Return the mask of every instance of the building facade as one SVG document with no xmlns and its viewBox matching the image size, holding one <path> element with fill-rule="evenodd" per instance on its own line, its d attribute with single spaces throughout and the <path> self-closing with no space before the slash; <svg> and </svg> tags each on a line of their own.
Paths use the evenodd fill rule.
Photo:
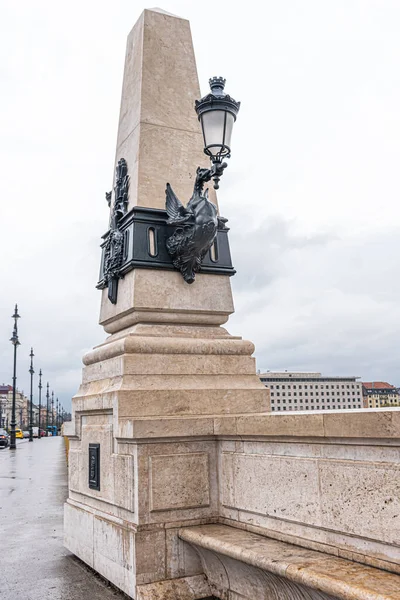
<svg viewBox="0 0 400 600">
<path fill-rule="evenodd" d="M 259 373 L 260 379 L 270 391 L 271 401 L 271 411 L 276 412 L 282 411 L 331 410 L 356 409 L 363 408 L 363 395 L 361 382 L 357 381 L 359 377 L 352 376 L 346 377 L 323 377 L 321 373 L 295 372 L 273 372 Z"/>
<path fill-rule="evenodd" d="M 392 385 L 386 382 L 362 382 L 363 392 L 363 402 L 364 408 L 380 408 L 400 406 L 400 398 L 399 389 Z"/>
<path fill-rule="evenodd" d="M 12 404 L 13 388 L 9 385 L 2 384 L 0 387 L 0 427 L 9 430 L 11 426 L 12 410 Z M 23 393 L 16 389 L 16 427 L 26 431 L 29 426 L 29 400 Z M 39 410 L 37 405 L 33 404 L 33 424 L 38 425 L 38 417 Z M 41 415 L 41 421 L 42 427 L 46 416 L 46 411 L 42 404 Z M 51 413 L 49 413 L 49 418 L 51 422 Z"/>
</svg>

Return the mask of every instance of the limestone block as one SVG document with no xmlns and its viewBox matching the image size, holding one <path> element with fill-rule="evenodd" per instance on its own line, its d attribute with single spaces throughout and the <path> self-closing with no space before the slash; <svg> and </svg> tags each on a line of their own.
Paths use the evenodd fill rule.
<svg viewBox="0 0 400 600">
<path fill-rule="evenodd" d="M 78 508 L 67 501 L 64 505 L 64 545 L 74 554 L 91 567 L 94 568 L 94 541 L 93 537 L 94 525 L 94 515 L 89 511 Z"/>
<path fill-rule="evenodd" d="M 103 290 L 100 315 L 100 323 L 110 334 L 140 322 L 185 323 L 212 325 L 224 324 L 234 310 L 229 276 L 206 274 L 198 274 L 194 283 L 189 285 L 184 281 L 182 275 L 177 271 L 172 271 L 152 269 L 133 269 L 119 283 L 117 304 L 112 304 L 107 298 L 107 290 Z"/>
<path fill-rule="evenodd" d="M 133 390 L 120 391 L 118 395 L 118 418 L 135 417 L 144 417 L 183 416 L 225 414 L 239 414 L 245 410 L 249 412 L 258 413 L 268 411 L 268 397 L 262 389 L 252 389 L 252 378 L 249 378 L 249 385 L 238 389 L 223 388 L 214 390 L 201 386 L 201 382 L 195 382 L 193 377 L 183 382 L 175 382 L 176 387 L 171 383 L 171 389 L 165 389 L 166 381 L 161 389 L 157 389 L 155 378 L 151 378 L 154 387 L 146 390 Z M 216 380 L 216 385 L 220 382 Z M 190 390 L 190 385 L 194 386 Z M 183 384 L 187 385 L 186 389 Z"/>
<path fill-rule="evenodd" d="M 141 585 L 137 586 L 137 591 L 136 600 L 142 600 L 203 600 L 210 595 L 210 587 L 206 578 L 204 575 L 196 575 L 198 576 L 178 578 L 170 580 L 161 581 L 145 585 Z"/>
<path fill-rule="evenodd" d="M 196 453 L 160 455 L 150 457 L 150 512 L 203 507 L 208 507 L 210 503 L 210 486 L 209 460 L 208 453 L 204 452 Z"/>
<path fill-rule="evenodd" d="M 93 568 L 104 577 L 112 582 L 121 590 L 134 598 L 135 588 L 134 542 L 134 533 L 118 524 L 96 516 L 94 520 L 93 538 L 94 542 L 94 553 Z"/>
<path fill-rule="evenodd" d="M 113 462 L 114 482 L 113 486 L 114 492 L 114 504 L 127 510 L 133 513 L 135 512 L 135 492 L 134 461 L 133 457 L 131 455 L 113 454 L 112 458 Z"/>
<path fill-rule="evenodd" d="M 227 478 L 234 473 L 233 488 L 229 480 L 224 482 L 222 490 L 227 495 L 222 497 L 222 503 L 228 507 L 279 518 L 288 519 L 314 525 L 321 525 L 319 494 L 318 465 L 315 460 L 274 456 L 224 454 L 222 458 L 222 479 Z"/>
<path fill-rule="evenodd" d="M 136 546 L 136 563 L 137 583 L 142 584 L 164 579 L 166 578 L 165 535 L 165 530 L 157 530 L 155 531 L 138 531 L 135 542 Z"/>
<path fill-rule="evenodd" d="M 70 449 L 68 455 L 68 469 L 69 477 L 68 475 L 69 485 L 69 489 L 73 491 L 79 491 L 80 487 L 80 482 L 82 475 L 81 476 L 82 467 L 80 459 L 81 455 L 80 450 L 74 450 Z"/>
<path fill-rule="evenodd" d="M 139 523 L 143 525 L 147 523 L 175 523 L 179 521 L 195 520 L 215 516 L 218 504 L 216 442 L 203 441 L 189 442 L 179 442 L 138 444 L 138 483 L 140 491 L 138 500 L 139 508 Z"/>
<path fill-rule="evenodd" d="M 205 417 L 177 418 L 144 418 L 144 419 L 120 417 L 118 423 L 117 435 L 121 438 L 164 438 L 194 436 L 202 436 L 213 435 L 214 431 L 213 419 Z"/>
<path fill-rule="evenodd" d="M 166 529 L 166 579 L 184 577 L 202 574 L 203 571 L 200 559 L 196 551 L 190 546 L 182 541 L 178 536 L 179 528 L 177 527 Z"/>
<path fill-rule="evenodd" d="M 364 438 L 383 438 L 400 439 L 400 408 L 393 408 L 384 410 L 378 409 L 375 411 L 370 410 L 361 412 L 346 411 L 327 414 L 323 415 L 325 431 L 325 435 L 331 437 Z"/>
<path fill-rule="evenodd" d="M 236 433 L 239 435 L 285 435 L 302 437 L 306 436 L 313 437 L 321 437 L 325 435 L 324 426 L 323 415 L 314 413 L 305 415 L 278 415 L 274 414 L 262 415 L 248 415 L 236 418 Z"/>
<path fill-rule="evenodd" d="M 400 464 L 377 463 L 373 464 L 360 461 L 338 461 L 334 460 L 324 461 L 320 460 L 319 465 L 319 473 L 321 492 L 321 509 L 324 526 L 339 531 L 397 545 L 400 539 Z"/>
</svg>

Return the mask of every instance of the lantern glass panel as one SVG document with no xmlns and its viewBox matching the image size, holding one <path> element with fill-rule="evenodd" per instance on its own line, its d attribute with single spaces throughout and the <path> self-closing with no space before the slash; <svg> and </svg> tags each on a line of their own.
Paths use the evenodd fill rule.
<svg viewBox="0 0 400 600">
<path fill-rule="evenodd" d="M 231 148 L 231 137 L 234 121 L 234 117 L 231 113 L 227 112 L 226 113 L 226 122 L 225 137 L 224 144 L 230 148 Z"/>
<path fill-rule="evenodd" d="M 221 110 L 203 112 L 202 119 L 202 124 L 205 146 L 207 147 L 212 146 L 209 149 L 212 154 L 215 155 L 220 151 L 224 143 L 224 139 L 225 111 Z"/>
</svg>

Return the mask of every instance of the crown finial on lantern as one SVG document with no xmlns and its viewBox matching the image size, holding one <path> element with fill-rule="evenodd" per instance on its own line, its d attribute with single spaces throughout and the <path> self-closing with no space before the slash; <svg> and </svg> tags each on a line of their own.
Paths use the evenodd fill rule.
<svg viewBox="0 0 400 600">
<path fill-rule="evenodd" d="M 214 77 L 209 79 L 209 83 L 211 90 L 214 95 L 223 95 L 226 81 L 226 79 L 222 77 L 218 77 Z"/>
</svg>

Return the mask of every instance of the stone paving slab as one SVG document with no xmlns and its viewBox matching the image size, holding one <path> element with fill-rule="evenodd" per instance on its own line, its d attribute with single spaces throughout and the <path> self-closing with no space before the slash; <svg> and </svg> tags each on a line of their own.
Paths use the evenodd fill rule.
<svg viewBox="0 0 400 600">
<path fill-rule="evenodd" d="M 28 440 L 17 440 L 17 450 L 0 449 L 0 600 L 15 600 L 20 597 L 26 600 L 121 600 L 127 597 L 105 583 L 63 547 L 63 504 L 67 496 L 67 469 L 65 455 L 64 440 L 60 437 L 49 437 L 29 443 Z"/>
</svg>

